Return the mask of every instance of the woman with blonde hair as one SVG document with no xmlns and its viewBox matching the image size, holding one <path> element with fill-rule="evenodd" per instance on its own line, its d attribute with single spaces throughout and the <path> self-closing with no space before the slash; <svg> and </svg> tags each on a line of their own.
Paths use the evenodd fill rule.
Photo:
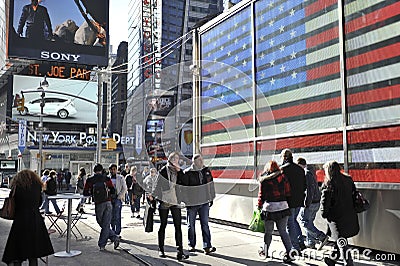
<svg viewBox="0 0 400 266">
<path fill-rule="evenodd" d="M 339 258 L 339 255 L 343 260 L 345 265 L 353 265 L 353 260 L 349 251 L 348 253 L 347 238 L 357 235 L 359 231 L 359 226 L 357 214 L 354 208 L 353 201 L 353 196 L 356 190 L 356 188 L 352 179 L 349 175 L 342 173 L 340 166 L 336 161 L 330 161 L 324 164 L 325 178 L 322 188 L 321 205 L 321 213 L 323 218 L 327 219 L 329 228 L 328 234 L 335 241 L 335 247 L 330 257 L 325 257 L 324 260 L 327 265 L 335 265 L 335 260 L 331 258 Z"/>
<path fill-rule="evenodd" d="M 266 164 L 263 172 L 259 178 L 260 184 L 258 199 L 258 208 L 262 210 L 262 214 L 265 224 L 264 244 L 259 251 L 259 256 L 265 259 L 268 255 L 268 250 L 272 240 L 272 233 L 274 228 L 274 224 L 276 224 L 278 230 L 282 241 L 285 247 L 286 253 L 283 258 L 285 264 L 294 260 L 291 254 L 293 247 L 289 236 L 286 230 L 288 219 L 290 212 L 287 199 L 290 195 L 290 190 L 291 191 L 289 182 L 279 167 L 276 161 L 270 161 Z"/>
<path fill-rule="evenodd" d="M 43 184 L 38 175 L 30 170 L 22 170 L 12 179 L 11 188 L 15 190 L 15 217 L 8 237 L 3 256 L 2 261 L 9 265 L 22 265 L 22 262 L 28 259 L 30 265 L 38 265 L 37 258 L 44 257 L 53 254 L 54 252 L 43 218 L 40 213 L 39 209 L 41 202 Z"/>
</svg>

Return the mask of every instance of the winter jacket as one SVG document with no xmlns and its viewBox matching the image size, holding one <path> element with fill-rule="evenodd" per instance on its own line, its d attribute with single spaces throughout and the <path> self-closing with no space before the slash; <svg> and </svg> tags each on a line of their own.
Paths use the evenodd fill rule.
<svg viewBox="0 0 400 266">
<path fill-rule="evenodd" d="M 190 167 L 184 170 L 184 175 L 182 179 L 182 184 L 183 186 L 181 192 L 182 201 L 185 202 L 186 206 L 194 206 L 202 204 L 213 201 L 215 197 L 215 188 L 211 171 L 208 167 L 204 167 L 201 169 L 196 169 L 194 165 L 191 165 Z"/>
<path fill-rule="evenodd" d="M 96 183 L 101 182 L 105 182 L 109 190 L 109 196 L 106 201 L 111 201 L 111 194 L 115 194 L 115 189 L 112 182 L 110 178 L 104 175 L 99 173 L 95 173 L 95 174 L 87 179 L 85 185 L 83 193 L 84 196 L 92 196 L 93 194 L 93 185 Z M 102 202 L 98 202 L 97 204 L 101 203 Z"/>
<path fill-rule="evenodd" d="M 291 190 L 291 197 L 288 198 L 288 203 L 290 208 L 304 207 L 305 192 L 306 190 L 306 181 L 304 169 L 298 165 L 292 162 L 289 162 L 281 166 L 281 170 L 288 180 L 290 184 Z"/>
<path fill-rule="evenodd" d="M 15 198 L 15 215 L 7 241 L 4 250 L 2 261 L 8 264 L 15 260 L 24 260 L 30 258 L 35 258 L 44 257 L 53 254 L 54 252 L 47 230 L 44 220 L 39 211 L 39 208 L 42 202 L 41 195 L 41 185 L 37 183 L 34 183 L 26 189 L 18 186 L 16 187 Z"/>
<path fill-rule="evenodd" d="M 158 174 L 157 180 L 153 186 L 152 196 L 155 197 L 163 206 L 163 193 L 165 193 L 171 189 L 171 188 L 175 188 L 174 194 L 175 192 L 177 202 L 174 202 L 174 205 L 180 204 L 182 200 L 181 199 L 180 189 L 182 184 L 182 179 L 184 174 L 182 170 L 177 171 L 176 183 L 175 183 L 171 181 L 172 178 L 170 173 L 167 172 L 170 171 L 168 164 L 161 168 Z"/>
<path fill-rule="evenodd" d="M 306 181 L 307 187 L 305 201 L 305 206 L 307 207 L 311 205 L 311 203 L 319 203 L 321 198 L 321 193 L 319 189 L 315 174 L 315 170 L 310 166 L 308 166 L 304 169 L 305 171 Z"/>
<path fill-rule="evenodd" d="M 263 178 L 261 182 L 258 197 L 258 207 L 261 209 L 265 201 L 270 202 L 275 202 L 286 201 L 291 194 L 291 190 L 290 185 L 287 179 L 280 171 L 277 171 L 266 175 L 266 178 Z"/>
<path fill-rule="evenodd" d="M 353 194 L 356 189 L 353 181 L 349 175 L 342 175 L 339 179 L 323 185 L 321 201 L 321 214 L 323 218 L 327 219 L 330 230 L 334 240 L 340 237 L 348 238 L 357 235 L 359 231 L 359 226 L 357 214 L 354 208 L 353 201 Z"/>
</svg>

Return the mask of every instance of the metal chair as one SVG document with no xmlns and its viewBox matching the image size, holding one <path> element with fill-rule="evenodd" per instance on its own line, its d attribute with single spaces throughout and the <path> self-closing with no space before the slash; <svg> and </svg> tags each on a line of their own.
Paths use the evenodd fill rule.
<svg viewBox="0 0 400 266">
<path fill-rule="evenodd" d="M 50 223 L 50 225 L 48 229 L 49 234 L 56 232 L 56 231 L 62 236 L 64 230 L 63 230 L 57 222 L 59 221 L 59 219 L 63 217 L 63 214 L 66 208 L 66 205 L 67 201 L 64 201 L 63 205 L 60 211 L 60 213 L 56 214 L 45 214 L 45 218 L 46 217 L 49 219 Z M 54 229 L 51 228 L 55 227 L 54 228 Z M 63 220 L 62 218 L 61 220 Z"/>
</svg>

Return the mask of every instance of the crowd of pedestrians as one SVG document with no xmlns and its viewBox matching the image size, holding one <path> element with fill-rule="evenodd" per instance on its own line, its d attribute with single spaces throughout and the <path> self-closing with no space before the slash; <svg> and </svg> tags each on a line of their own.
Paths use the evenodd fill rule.
<svg viewBox="0 0 400 266">
<path fill-rule="evenodd" d="M 177 250 L 176 258 L 180 261 L 190 257 L 184 250 L 182 227 L 182 205 L 186 208 L 188 252 L 195 252 L 197 243 L 195 226 L 197 217 L 199 217 L 202 235 L 202 248 L 205 255 L 217 251 L 212 244 L 209 224 L 209 212 L 215 197 L 215 191 L 212 173 L 205 165 L 201 154 L 194 154 L 192 161 L 192 165 L 183 170 L 180 164 L 180 153 L 174 152 L 169 155 L 166 165 L 159 169 L 146 167 L 139 173 L 137 167 L 127 164 L 119 172 L 116 164 L 110 164 L 107 173 L 101 164 L 95 164 L 92 175 L 86 173 L 85 168 L 80 168 L 77 176 L 75 193 L 79 193 L 93 200 L 95 207 L 96 220 L 101 229 L 98 241 L 99 250 L 104 250 L 108 241 L 114 242 L 114 249 L 118 248 L 121 238 L 121 212 L 123 203 L 129 204 L 132 212 L 132 218 L 140 218 L 140 204 L 146 202 L 151 206 L 158 204 L 158 213 L 160 220 L 158 235 L 158 252 L 160 257 L 166 257 L 164 248 L 166 227 L 171 214 L 175 231 L 174 237 Z M 281 152 L 281 164 L 275 161 L 268 161 L 258 178 L 260 186 L 257 206 L 264 221 L 264 240 L 257 254 L 264 259 L 269 256 L 274 226 L 276 225 L 286 252 L 282 260 L 287 263 L 293 261 L 305 248 L 320 249 L 327 243 L 329 238 L 335 241 L 341 238 L 348 238 L 357 235 L 359 230 L 357 215 L 353 206 L 353 198 L 355 187 L 351 177 L 341 171 L 339 164 L 335 161 L 328 162 L 324 165 L 325 179 L 321 190 L 318 185 L 314 168 L 307 163 L 305 158 L 299 157 L 294 163 L 292 151 L 285 149 Z M 26 210 L 20 209 L 14 221 L 3 257 L 3 262 L 20 262 L 26 259 L 34 259 L 53 252 L 47 236 L 42 235 L 44 223 L 41 215 L 40 221 L 36 218 L 40 208 L 48 215 L 51 201 L 58 216 L 62 211 L 55 200 L 49 200 L 48 196 L 56 195 L 60 185 L 59 173 L 54 170 L 44 170 L 41 178 L 29 170 L 22 170 L 13 180 L 12 187 L 17 187 L 18 203 L 27 200 L 38 212 L 29 213 L 32 217 L 27 217 Z M 26 239 L 15 229 L 24 226 L 21 217 L 35 221 L 35 232 L 29 242 L 44 241 L 43 249 L 31 253 L 11 251 L 17 248 L 23 250 L 18 243 Z M 353 265 L 353 261 L 347 250 L 347 246 L 335 244 L 332 256 L 325 258 L 326 265 L 335 265 L 335 259 L 341 258 L 345 265 Z M 322 217 L 326 219 L 329 230 L 325 233 L 314 226 L 315 214 L 321 209 Z M 67 190 L 71 181 L 70 172 L 66 171 L 64 175 Z M 85 214 L 83 209 L 86 198 L 82 198 L 76 210 Z M 26 183 L 33 184 L 27 188 Z M 301 226 L 305 232 L 304 239 Z"/>
</svg>

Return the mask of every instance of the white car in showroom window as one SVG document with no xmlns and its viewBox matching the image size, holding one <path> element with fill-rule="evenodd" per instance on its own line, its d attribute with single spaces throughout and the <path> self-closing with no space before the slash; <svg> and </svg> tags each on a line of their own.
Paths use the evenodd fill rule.
<svg viewBox="0 0 400 266">
<path fill-rule="evenodd" d="M 74 116 L 77 112 L 74 103 L 69 99 L 65 99 L 52 97 L 50 98 L 45 98 L 45 104 L 43 110 L 44 114 L 57 116 L 62 119 L 66 119 L 70 116 Z M 35 114 L 40 114 L 40 107 L 41 99 L 36 99 L 24 104 L 24 111 L 19 111 L 20 115 Z"/>
</svg>

